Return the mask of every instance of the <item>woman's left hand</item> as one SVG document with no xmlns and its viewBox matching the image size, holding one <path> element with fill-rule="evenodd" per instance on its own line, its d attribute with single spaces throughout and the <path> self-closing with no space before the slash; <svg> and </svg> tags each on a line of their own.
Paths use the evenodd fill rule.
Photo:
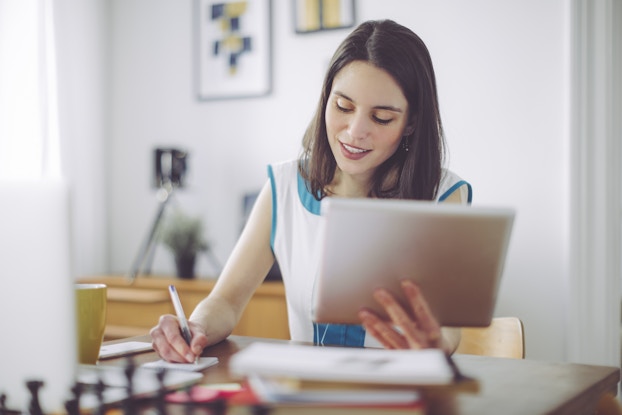
<svg viewBox="0 0 622 415">
<path fill-rule="evenodd" d="M 374 292 L 374 299 L 383 306 L 391 321 L 382 320 L 376 313 L 368 309 L 363 309 L 359 312 L 359 316 L 366 331 L 377 339 L 387 349 L 412 349 L 441 348 L 451 354 L 457 345 L 451 344 L 444 339 L 441 327 L 431 312 L 428 304 L 418 286 L 408 279 L 401 282 L 402 289 L 407 299 L 410 309 L 408 313 L 402 306 L 387 290 L 380 288 Z"/>
</svg>

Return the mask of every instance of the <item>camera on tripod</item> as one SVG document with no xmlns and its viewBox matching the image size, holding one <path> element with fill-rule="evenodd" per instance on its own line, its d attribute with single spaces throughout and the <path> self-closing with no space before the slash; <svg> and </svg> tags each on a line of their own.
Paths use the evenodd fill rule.
<svg viewBox="0 0 622 415">
<path fill-rule="evenodd" d="M 154 151 L 154 187 L 170 189 L 175 188 L 183 188 L 187 166 L 188 152 L 173 148 L 156 148 Z"/>
</svg>

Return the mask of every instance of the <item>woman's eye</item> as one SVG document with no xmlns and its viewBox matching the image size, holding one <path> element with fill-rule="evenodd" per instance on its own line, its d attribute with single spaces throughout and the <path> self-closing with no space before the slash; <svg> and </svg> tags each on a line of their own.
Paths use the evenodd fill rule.
<svg viewBox="0 0 622 415">
<path fill-rule="evenodd" d="M 392 120 L 391 118 L 387 119 L 382 118 L 375 116 L 373 116 L 374 121 L 382 125 L 386 125 L 390 123 Z"/>
<path fill-rule="evenodd" d="M 337 109 L 342 112 L 351 112 L 352 110 L 352 108 L 348 105 L 337 100 L 335 103 Z"/>
</svg>

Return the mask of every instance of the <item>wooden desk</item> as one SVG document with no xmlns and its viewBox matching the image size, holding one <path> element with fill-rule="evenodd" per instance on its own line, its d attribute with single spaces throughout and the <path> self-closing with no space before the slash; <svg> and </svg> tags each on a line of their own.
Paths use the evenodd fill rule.
<svg viewBox="0 0 622 415">
<path fill-rule="evenodd" d="M 612 367 L 546 362 L 532 360 L 510 359 L 465 355 L 454 355 L 454 360 L 458 367 L 465 375 L 475 378 L 479 384 L 479 392 L 466 392 L 450 393 L 436 397 L 430 403 L 430 414 L 482 415 L 489 414 L 521 415 L 554 414 L 593 414 L 599 397 L 606 392 L 617 393 L 617 385 L 620 379 L 620 369 Z M 242 380 L 231 376 L 228 371 L 229 358 L 236 352 L 256 341 L 283 342 L 279 340 L 236 336 L 230 336 L 227 340 L 205 349 L 203 356 L 215 356 L 219 358 L 219 364 L 204 371 L 203 383 L 210 384 L 223 383 Z M 143 363 L 157 359 L 156 353 L 145 353 L 134 356 L 137 363 Z M 124 361 L 120 359 L 105 361 L 99 364 L 123 365 Z M 132 340 L 150 341 L 148 336 Z"/>
</svg>

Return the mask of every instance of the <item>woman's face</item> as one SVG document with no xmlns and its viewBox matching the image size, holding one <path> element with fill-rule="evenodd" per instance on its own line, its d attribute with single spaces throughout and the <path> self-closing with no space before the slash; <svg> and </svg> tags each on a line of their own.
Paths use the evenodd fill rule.
<svg viewBox="0 0 622 415">
<path fill-rule="evenodd" d="M 345 174 L 369 180 L 375 169 L 395 153 L 399 146 L 407 121 L 408 103 L 399 85 L 387 72 L 363 61 L 353 61 L 338 72 L 334 79 L 325 114 L 327 133 L 330 146 L 338 167 Z"/>
</svg>

